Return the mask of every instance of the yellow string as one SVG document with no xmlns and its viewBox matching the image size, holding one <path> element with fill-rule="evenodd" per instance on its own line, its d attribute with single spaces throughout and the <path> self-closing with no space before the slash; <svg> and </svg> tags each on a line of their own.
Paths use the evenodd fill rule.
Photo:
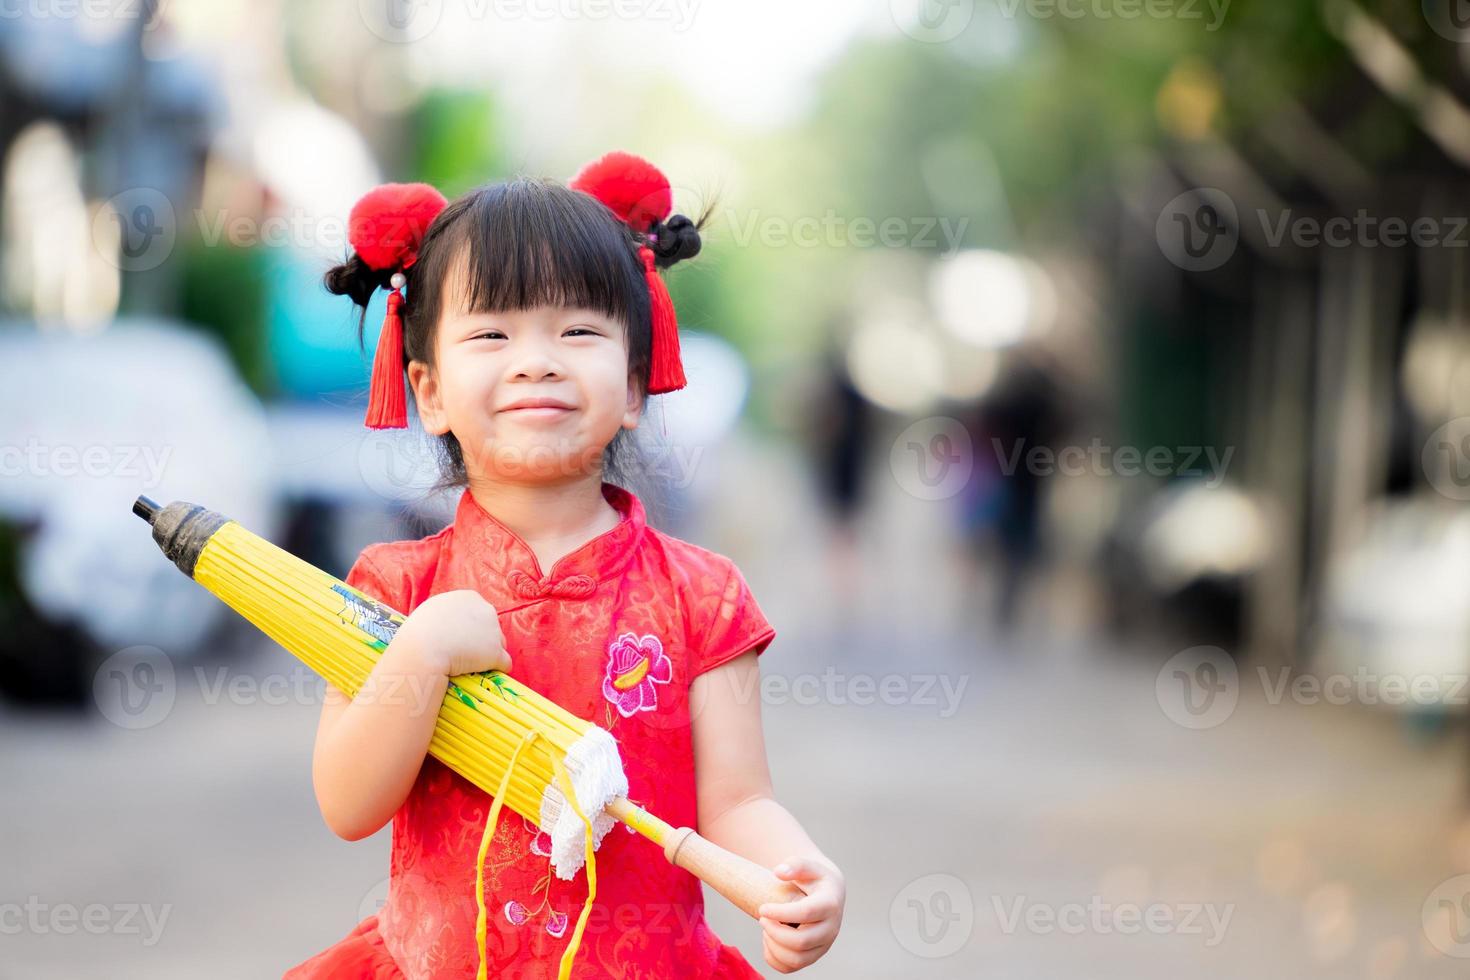
<svg viewBox="0 0 1470 980">
<path fill-rule="evenodd" d="M 546 749 L 557 780 L 567 801 L 584 825 L 585 831 L 584 844 L 585 866 L 588 885 L 588 893 L 571 938 L 562 958 L 559 971 L 559 980 L 568 980 L 575 955 L 579 947 L 596 893 L 596 874 L 592 822 L 579 806 L 576 795 L 561 759 L 558 755 Z"/>
<path fill-rule="evenodd" d="M 497 791 L 494 796 L 477 855 L 476 889 L 475 893 L 477 909 L 476 937 L 480 952 L 477 980 L 487 980 L 487 957 L 486 950 L 487 914 L 484 896 L 484 864 L 505 794 L 522 750 L 541 737 L 537 730 L 528 730 L 512 754 Z"/>
<path fill-rule="evenodd" d="M 596 892 L 596 877 L 592 822 L 579 806 L 574 788 L 559 756 L 552 747 L 543 743 L 542 747 L 547 756 L 565 798 L 585 827 L 584 850 L 588 892 L 570 940 L 559 965 L 558 980 L 568 980 L 593 904 Z M 484 865 L 502 804 L 503 797 L 523 749 L 542 738 L 541 733 L 534 729 L 526 732 L 511 756 L 499 788 L 494 797 L 477 854 L 476 887 L 476 938 L 479 950 L 478 980 L 487 980 L 488 966 L 487 943 L 488 918 L 484 895 Z"/>
</svg>

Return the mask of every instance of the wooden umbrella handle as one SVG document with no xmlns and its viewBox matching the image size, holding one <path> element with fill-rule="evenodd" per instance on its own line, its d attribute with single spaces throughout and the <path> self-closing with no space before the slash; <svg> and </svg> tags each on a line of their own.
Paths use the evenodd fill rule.
<svg viewBox="0 0 1470 980">
<path fill-rule="evenodd" d="M 606 812 L 636 832 L 663 848 L 666 859 L 673 865 L 687 870 L 753 918 L 758 918 L 758 909 L 763 904 L 795 901 L 806 894 L 794 884 L 777 878 L 774 873 L 758 864 L 728 851 L 702 837 L 690 827 L 676 828 L 623 797 L 616 797 L 605 806 Z"/>
<path fill-rule="evenodd" d="M 806 894 L 794 884 L 777 878 L 774 873 L 758 864 L 715 845 L 687 826 L 673 829 L 664 842 L 665 855 L 671 864 L 689 871 L 753 918 L 758 918 L 758 909 L 762 904 L 791 902 Z"/>
</svg>

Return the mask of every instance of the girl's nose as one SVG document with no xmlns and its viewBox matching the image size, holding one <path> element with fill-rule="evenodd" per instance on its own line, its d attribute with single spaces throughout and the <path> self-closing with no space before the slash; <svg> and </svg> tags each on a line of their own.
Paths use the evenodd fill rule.
<svg viewBox="0 0 1470 980">
<path fill-rule="evenodd" d="M 541 381 L 549 378 L 554 379 L 564 377 L 565 369 L 551 351 L 543 345 L 530 343 L 517 353 L 512 363 L 512 378 L 519 380 Z"/>
<path fill-rule="evenodd" d="M 558 379 L 562 377 L 560 369 L 552 363 L 548 361 L 539 364 L 522 366 L 513 374 L 516 380 L 540 381 L 550 379 Z"/>
</svg>

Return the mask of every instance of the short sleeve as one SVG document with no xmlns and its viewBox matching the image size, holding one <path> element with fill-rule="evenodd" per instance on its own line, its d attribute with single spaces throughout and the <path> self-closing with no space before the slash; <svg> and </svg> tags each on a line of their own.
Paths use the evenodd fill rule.
<svg viewBox="0 0 1470 980">
<path fill-rule="evenodd" d="M 775 637 L 775 631 L 759 607 L 741 572 L 733 563 L 728 563 L 728 570 L 712 620 L 704 630 L 690 638 L 695 652 L 695 675 L 717 667 L 749 651 L 762 654 Z"/>
<path fill-rule="evenodd" d="M 400 612 L 404 611 L 400 599 L 387 576 L 378 564 L 369 554 L 370 548 L 361 552 L 343 580 L 346 584 Z"/>
</svg>

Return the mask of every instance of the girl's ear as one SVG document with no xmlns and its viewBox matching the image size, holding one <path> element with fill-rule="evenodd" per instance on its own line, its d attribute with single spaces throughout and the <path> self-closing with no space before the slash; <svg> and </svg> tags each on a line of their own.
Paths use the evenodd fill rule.
<svg viewBox="0 0 1470 980">
<path fill-rule="evenodd" d="M 411 360 L 408 366 L 408 377 L 422 425 L 427 433 L 434 435 L 443 435 L 449 431 L 447 415 L 443 405 L 436 372 L 425 361 Z"/>
<path fill-rule="evenodd" d="M 632 372 L 629 372 L 627 386 L 627 398 L 624 415 L 621 424 L 622 428 L 631 430 L 636 429 L 644 407 L 645 400 L 641 393 L 636 379 Z"/>
</svg>

